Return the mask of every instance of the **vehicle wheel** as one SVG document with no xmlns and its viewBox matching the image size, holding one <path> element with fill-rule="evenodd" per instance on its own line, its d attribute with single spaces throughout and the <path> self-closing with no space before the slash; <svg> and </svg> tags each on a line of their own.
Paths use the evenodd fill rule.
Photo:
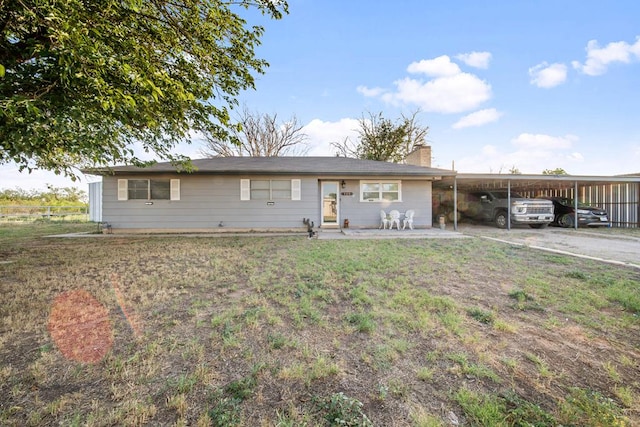
<svg viewBox="0 0 640 427">
<path fill-rule="evenodd" d="M 536 229 L 541 229 L 546 227 L 548 225 L 545 223 L 541 223 L 543 224 L 529 224 L 530 227 Z"/>
<path fill-rule="evenodd" d="M 558 219 L 558 223 L 561 227 L 566 228 L 570 228 L 574 227 L 574 215 L 569 213 L 563 215 Z"/>
<path fill-rule="evenodd" d="M 494 220 L 497 227 L 503 229 L 507 228 L 507 221 L 508 223 L 507 213 L 503 211 L 499 211 L 495 216 Z"/>
</svg>

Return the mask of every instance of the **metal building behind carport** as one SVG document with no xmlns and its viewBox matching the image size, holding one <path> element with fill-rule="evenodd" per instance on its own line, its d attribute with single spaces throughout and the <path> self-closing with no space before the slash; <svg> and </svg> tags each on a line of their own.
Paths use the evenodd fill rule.
<svg viewBox="0 0 640 427">
<path fill-rule="evenodd" d="M 434 183 L 433 202 L 437 202 L 438 190 L 450 193 L 450 197 L 457 200 L 457 196 L 453 190 L 462 191 L 468 191 L 482 189 L 505 189 L 510 188 L 526 197 L 551 196 L 561 196 L 571 198 L 576 194 L 580 201 L 590 205 L 601 207 L 608 210 L 612 227 L 631 228 L 640 227 L 640 174 L 613 176 L 541 175 L 503 174 L 472 174 L 460 173 L 453 177 L 445 177 L 442 181 Z M 457 223 L 457 215 L 450 219 Z"/>
</svg>

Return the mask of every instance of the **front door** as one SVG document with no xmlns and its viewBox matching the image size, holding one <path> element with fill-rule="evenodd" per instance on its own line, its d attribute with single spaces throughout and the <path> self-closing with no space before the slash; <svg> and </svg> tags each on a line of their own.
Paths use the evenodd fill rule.
<svg viewBox="0 0 640 427">
<path fill-rule="evenodd" d="M 322 221 L 321 226 L 334 227 L 338 227 L 339 215 L 339 198 L 338 194 L 339 190 L 339 182 L 322 182 Z"/>
</svg>

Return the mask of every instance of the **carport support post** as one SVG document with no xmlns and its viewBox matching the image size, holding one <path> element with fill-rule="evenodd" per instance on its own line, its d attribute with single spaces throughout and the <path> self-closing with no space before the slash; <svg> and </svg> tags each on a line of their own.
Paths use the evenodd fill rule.
<svg viewBox="0 0 640 427">
<path fill-rule="evenodd" d="M 511 213 L 511 180 L 508 180 L 508 187 L 507 202 L 508 200 L 507 207 L 507 211 L 508 209 L 507 216 L 507 228 L 510 232 L 511 228 L 511 219 L 510 221 Z"/>
<path fill-rule="evenodd" d="M 457 219 L 458 215 L 457 202 L 457 178 L 454 177 L 454 184 L 453 193 L 454 201 L 453 199 L 454 205 L 454 219 L 453 217 L 454 225 L 454 230 L 457 231 L 458 229 L 458 224 Z"/>
<path fill-rule="evenodd" d="M 577 230 L 578 228 L 578 181 L 575 181 L 574 184 L 574 229 Z"/>
</svg>

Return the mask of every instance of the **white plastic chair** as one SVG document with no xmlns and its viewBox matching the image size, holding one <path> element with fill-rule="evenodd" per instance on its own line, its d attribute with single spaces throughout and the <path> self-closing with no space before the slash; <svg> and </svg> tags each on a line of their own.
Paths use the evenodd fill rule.
<svg viewBox="0 0 640 427">
<path fill-rule="evenodd" d="M 396 224 L 396 228 L 400 231 L 400 212 L 397 210 L 393 210 L 389 212 L 390 220 L 390 229 L 393 229 L 394 222 Z"/>
<path fill-rule="evenodd" d="M 405 217 L 403 220 L 403 230 L 405 229 L 407 225 L 408 225 L 411 230 L 413 230 L 413 219 L 415 214 L 415 210 L 409 210 L 405 213 Z"/>
<path fill-rule="evenodd" d="M 380 229 L 386 229 L 386 225 L 390 225 L 390 221 L 387 217 L 387 215 L 384 210 L 381 210 L 380 213 L 380 218 L 381 222 L 379 228 Z"/>
</svg>

